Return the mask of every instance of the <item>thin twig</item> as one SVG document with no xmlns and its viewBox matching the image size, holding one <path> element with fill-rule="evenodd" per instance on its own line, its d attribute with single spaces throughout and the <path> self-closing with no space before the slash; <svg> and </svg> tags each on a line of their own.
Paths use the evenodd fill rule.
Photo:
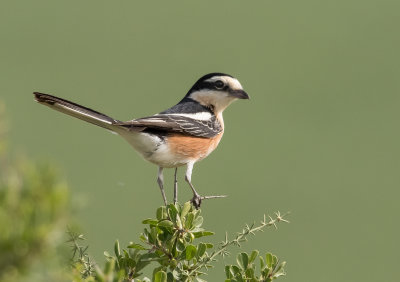
<svg viewBox="0 0 400 282">
<path fill-rule="evenodd" d="M 228 246 L 235 245 L 240 246 L 240 242 L 246 241 L 249 234 L 255 235 L 255 232 L 262 231 L 266 227 L 275 226 L 273 227 L 277 228 L 276 224 L 280 222 L 285 222 L 290 223 L 284 217 L 290 213 L 288 213 L 281 215 L 279 211 L 275 213 L 275 218 L 268 216 L 269 220 L 268 221 L 266 215 L 264 215 L 263 221 L 261 221 L 260 225 L 254 228 L 254 224 L 250 225 L 252 226 L 246 225 L 242 232 L 238 233 L 234 240 L 229 241 L 226 233 L 225 240 L 221 242 L 220 248 L 212 253 L 209 257 L 205 258 L 203 261 L 199 262 L 197 266 L 190 270 L 189 275 L 190 276 L 196 271 L 203 267 L 208 263 L 213 260 L 219 255 L 225 255 L 227 254 L 226 250 Z"/>
</svg>

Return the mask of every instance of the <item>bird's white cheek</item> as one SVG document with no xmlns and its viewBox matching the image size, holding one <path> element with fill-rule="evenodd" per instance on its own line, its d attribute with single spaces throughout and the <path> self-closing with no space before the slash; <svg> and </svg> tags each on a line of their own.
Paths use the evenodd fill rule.
<svg viewBox="0 0 400 282">
<path fill-rule="evenodd" d="M 236 100 L 236 98 L 226 95 L 225 96 L 219 97 L 218 98 L 215 103 L 215 108 L 217 113 L 224 111 L 232 102 Z"/>
<path fill-rule="evenodd" d="M 214 108 L 216 113 L 218 113 L 224 111 L 226 107 L 230 105 L 236 98 L 233 97 L 229 95 L 229 93 L 217 91 L 213 91 L 207 90 L 209 91 L 201 91 L 195 92 L 191 94 L 191 98 L 197 101 L 201 104 L 207 106 L 208 106 L 212 105 Z"/>
</svg>

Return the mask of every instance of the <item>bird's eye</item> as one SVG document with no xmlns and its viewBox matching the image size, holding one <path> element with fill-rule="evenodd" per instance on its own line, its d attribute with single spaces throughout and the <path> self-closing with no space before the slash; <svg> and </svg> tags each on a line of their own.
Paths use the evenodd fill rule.
<svg viewBox="0 0 400 282">
<path fill-rule="evenodd" d="M 215 87 L 218 89 L 220 89 L 224 88 L 225 85 L 223 81 L 219 80 L 218 79 L 215 83 Z"/>
</svg>

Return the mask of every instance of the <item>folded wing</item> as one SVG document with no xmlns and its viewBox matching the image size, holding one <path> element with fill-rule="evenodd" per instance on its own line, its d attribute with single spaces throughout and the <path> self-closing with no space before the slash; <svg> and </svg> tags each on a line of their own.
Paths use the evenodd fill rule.
<svg viewBox="0 0 400 282">
<path fill-rule="evenodd" d="M 184 116 L 177 115 L 163 114 L 159 114 L 149 117 L 141 118 L 126 122 L 119 122 L 116 124 L 130 130 L 137 131 L 143 131 L 147 129 L 155 130 L 168 133 L 178 133 L 186 135 L 194 136 L 198 137 L 211 138 L 217 135 L 222 132 L 222 127 L 215 116 L 213 116 L 209 119 L 205 120 L 199 120 Z"/>
</svg>

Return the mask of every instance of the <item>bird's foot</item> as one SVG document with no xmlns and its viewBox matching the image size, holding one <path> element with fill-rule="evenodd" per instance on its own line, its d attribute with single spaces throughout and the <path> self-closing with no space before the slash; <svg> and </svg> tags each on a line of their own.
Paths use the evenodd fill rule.
<svg viewBox="0 0 400 282">
<path fill-rule="evenodd" d="M 200 195 L 196 193 L 191 200 L 191 202 L 197 210 L 198 209 L 199 209 L 203 200 L 208 199 L 223 198 L 227 197 L 227 195 L 223 195 L 205 196 L 200 196 Z"/>
</svg>

